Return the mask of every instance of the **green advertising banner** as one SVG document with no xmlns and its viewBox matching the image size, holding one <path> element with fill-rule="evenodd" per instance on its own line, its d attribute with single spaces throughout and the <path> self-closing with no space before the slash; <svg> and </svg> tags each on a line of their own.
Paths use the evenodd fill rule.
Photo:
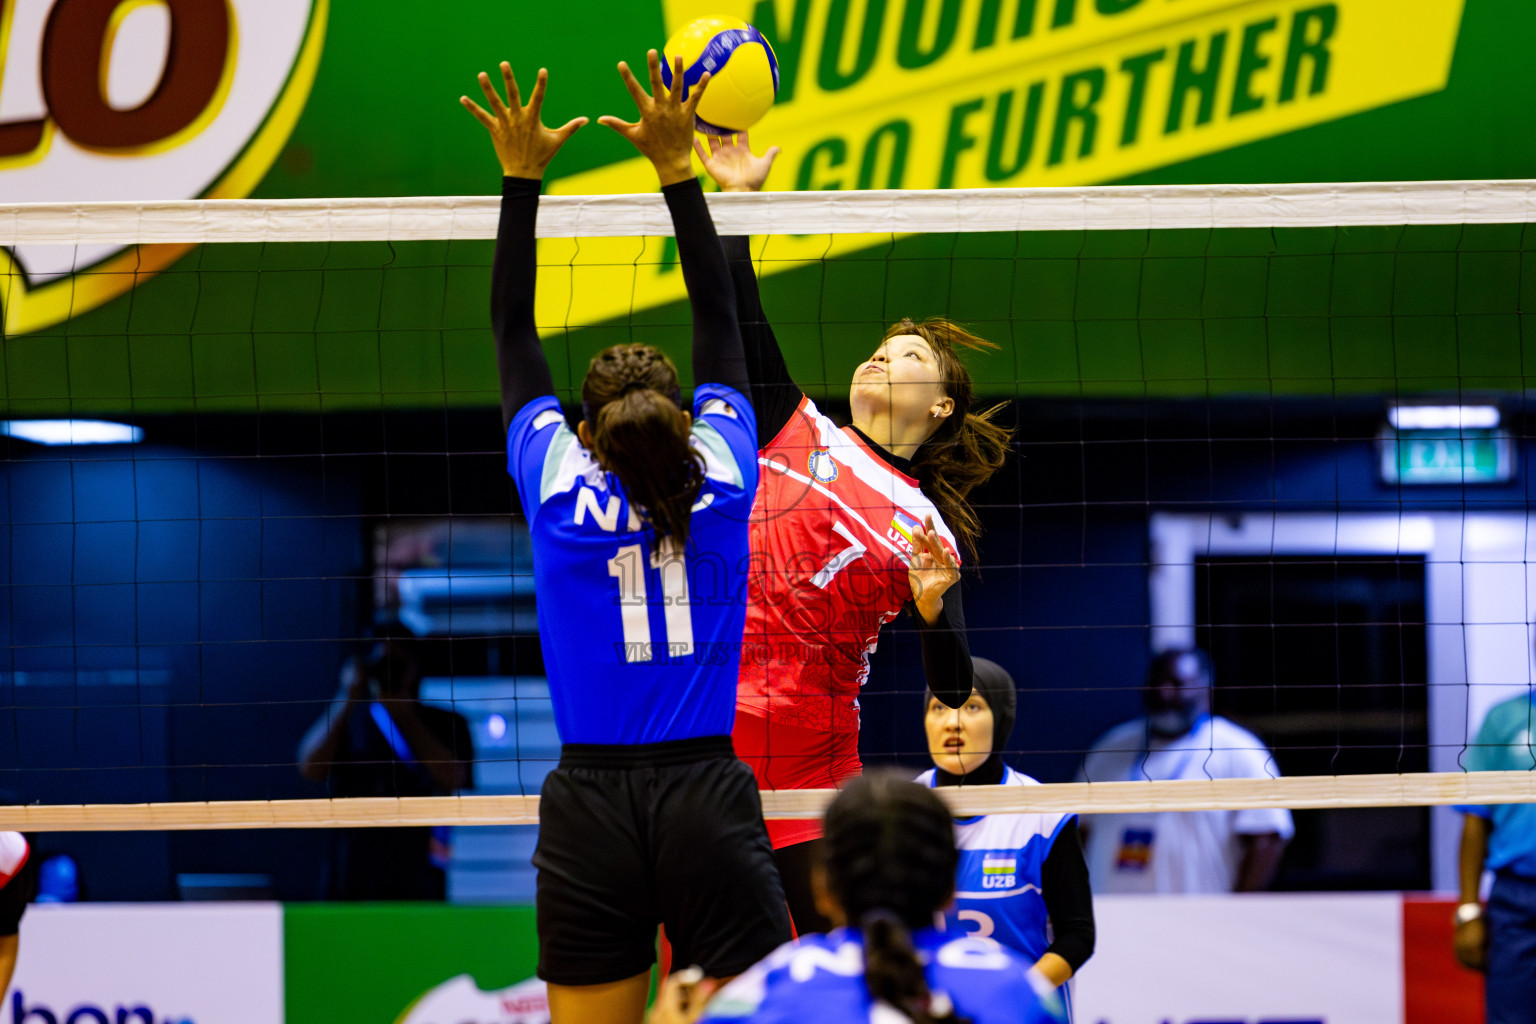
<svg viewBox="0 0 1536 1024">
<path fill-rule="evenodd" d="M 336 1024 L 355 1021 L 376 1024 L 442 1024 L 446 1021 L 541 1019 L 548 1019 L 541 985 L 517 987 L 534 976 L 537 963 L 537 943 L 532 906 L 465 906 L 414 904 L 286 904 L 283 908 L 285 1017 L 286 1024 Z"/>
<path fill-rule="evenodd" d="M 393 0 L 364 5 L 312 0 L 182 0 L 164 4 L 0 4 L 6 60 L 0 96 L 0 195 L 6 202 L 254 196 L 259 198 L 493 194 L 498 172 L 483 131 L 456 103 L 503 57 L 526 79 L 549 67 L 548 121 L 632 110 L 614 69 L 702 13 L 744 17 L 773 42 L 781 70 L 779 101 L 752 134 L 756 147 L 783 146 L 768 189 L 954 188 L 1097 184 L 1496 178 L 1536 176 L 1536 80 L 1524 73 L 1536 9 L 1517 0 L 725 0 L 523 5 L 466 0 L 447 9 Z M 941 313 L 972 324 L 1004 346 L 974 369 L 991 393 L 1093 395 L 1370 392 L 1524 387 L 1525 236 L 1521 227 L 1184 232 L 999 233 L 962 236 L 778 236 L 759 242 L 767 303 L 796 373 L 813 393 L 834 390 L 886 321 Z M 3 385 L 10 415 L 300 411 L 494 404 L 487 289 L 490 243 L 272 244 L 110 248 L 22 247 L 5 255 Z M 559 386 L 567 386 L 593 351 L 619 337 L 679 344 L 687 314 L 673 252 L 661 238 L 543 241 L 539 314 Z M 580 132 L 552 166 L 547 191 L 558 194 L 654 191 L 654 175 L 615 134 L 594 125 Z M 61 68 L 99 66 L 98 89 L 80 88 Z M 171 29 L 207 45 L 170 47 Z"/>
</svg>

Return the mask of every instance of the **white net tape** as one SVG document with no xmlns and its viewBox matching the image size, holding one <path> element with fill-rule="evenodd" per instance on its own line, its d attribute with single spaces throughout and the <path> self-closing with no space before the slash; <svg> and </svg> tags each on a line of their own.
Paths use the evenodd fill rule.
<svg viewBox="0 0 1536 1024">
<path fill-rule="evenodd" d="M 1512 223 L 1536 222 L 1536 180 L 1335 184 L 1231 185 L 713 194 L 708 198 L 721 234 L 829 234 L 1182 229 Z M 140 203 L 19 204 L 0 208 L 0 246 L 181 243 L 422 241 L 494 239 L 499 205 L 498 197 L 424 197 L 383 199 L 210 200 Z M 539 209 L 538 234 L 542 237 L 669 236 L 673 230 L 661 195 L 547 196 Z"/>
<path fill-rule="evenodd" d="M 1443 773 L 1056 784 L 1033 786 L 979 786 L 939 790 L 958 816 L 999 813 L 1042 812 L 1109 813 L 1281 808 L 1296 809 L 1536 802 L 1536 772 Z M 30 806 L 0 807 L 0 829 L 27 831 L 98 831 L 537 824 L 539 798 L 530 796 L 467 796 L 457 797 L 376 798 Z M 764 817 L 777 819 L 818 817 L 835 794 L 834 790 L 763 791 Z"/>
</svg>

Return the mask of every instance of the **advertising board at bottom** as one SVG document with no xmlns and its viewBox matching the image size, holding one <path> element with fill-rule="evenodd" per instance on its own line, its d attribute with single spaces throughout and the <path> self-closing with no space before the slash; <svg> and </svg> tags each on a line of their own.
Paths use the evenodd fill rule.
<svg viewBox="0 0 1536 1024">
<path fill-rule="evenodd" d="M 283 1019 L 284 967 L 283 906 L 275 903 L 208 903 L 200 904 L 89 904 L 33 906 L 23 919 L 17 967 L 0 1019 L 8 1024 L 272 1024 Z"/>
<path fill-rule="evenodd" d="M 401 1016 L 399 1024 L 444 1024 L 448 1022 L 473 1022 L 477 1024 L 548 1024 L 550 1017 L 547 988 L 539 979 L 532 978 L 500 990 L 488 992 L 480 989 L 472 976 L 464 974 L 436 986 L 411 1005 Z"/>
<path fill-rule="evenodd" d="M 1404 1024 L 1401 930 L 1402 897 L 1395 893 L 1346 895 L 1128 896 L 1095 900 L 1098 945 L 1077 979 L 1077 1024 L 1282 1024 Z"/>
<path fill-rule="evenodd" d="M 24 920 L 17 973 L 0 1014 L 3 1024 L 546 1024 L 549 1010 L 543 985 L 532 977 L 538 959 L 532 907 L 516 906 L 229 903 L 34 907 Z M 1075 1024 L 1442 1024 L 1445 1020 L 1482 1024 L 1480 979 L 1454 964 L 1450 948 L 1452 902 L 1382 894 L 1281 894 L 1208 897 L 1101 897 L 1095 901 L 1099 945 L 1075 982 Z"/>
</svg>

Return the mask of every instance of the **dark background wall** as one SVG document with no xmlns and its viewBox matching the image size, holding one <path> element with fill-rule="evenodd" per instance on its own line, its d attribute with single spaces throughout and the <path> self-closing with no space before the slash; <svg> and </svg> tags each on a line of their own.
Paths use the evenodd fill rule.
<svg viewBox="0 0 1536 1024">
<path fill-rule="evenodd" d="M 292 454 L 285 425 L 249 418 L 146 422 L 147 443 L 135 446 L 41 448 L 12 441 L 0 474 L 8 514 L 1 546 L 0 629 L 5 637 L 0 682 L 0 785 L 28 802 L 69 803 L 315 796 L 292 769 L 297 738 L 317 712 L 312 702 L 332 693 L 346 638 L 357 634 L 359 575 L 364 572 L 361 473 L 347 458 Z M 78 858 L 88 895 L 108 899 L 171 899 L 177 871 L 271 871 L 287 893 L 311 887 L 320 836 L 256 831 L 244 833 L 61 834 L 42 837 L 40 850 L 66 850 Z"/>
<path fill-rule="evenodd" d="M 1018 724 L 1011 745 L 1016 766 L 1043 781 L 1070 781 L 1086 748 L 1109 726 L 1141 714 L 1139 689 L 1149 660 L 1148 525 L 1152 513 L 1488 511 L 1529 507 L 1528 463 L 1532 453 L 1519 400 L 1503 403 L 1504 425 L 1516 436 L 1517 462 L 1514 477 L 1506 484 L 1445 487 L 1401 487 L 1380 482 L 1377 436 L 1387 420 L 1382 399 L 1244 399 L 1125 402 L 1026 401 L 1018 404 L 1019 456 L 975 496 L 986 522 L 979 578 L 966 577 L 966 608 L 973 652 L 1001 662 L 1021 684 Z M 915 639 L 898 631 L 877 653 L 869 689 L 864 700 L 864 751 L 873 758 L 924 749 L 919 710 L 922 682 Z M 900 762 L 921 767 L 925 759 L 908 755 Z"/>
</svg>

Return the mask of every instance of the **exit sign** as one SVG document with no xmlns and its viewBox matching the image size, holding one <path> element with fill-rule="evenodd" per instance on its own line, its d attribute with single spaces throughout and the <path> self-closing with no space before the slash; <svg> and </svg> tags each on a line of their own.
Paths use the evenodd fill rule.
<svg viewBox="0 0 1536 1024">
<path fill-rule="evenodd" d="M 1381 471 L 1384 482 L 1391 484 L 1487 484 L 1505 482 L 1511 478 L 1513 471 L 1513 452 L 1508 435 L 1496 430 L 1409 430 L 1395 431 L 1388 428 L 1381 437 Z"/>
</svg>

